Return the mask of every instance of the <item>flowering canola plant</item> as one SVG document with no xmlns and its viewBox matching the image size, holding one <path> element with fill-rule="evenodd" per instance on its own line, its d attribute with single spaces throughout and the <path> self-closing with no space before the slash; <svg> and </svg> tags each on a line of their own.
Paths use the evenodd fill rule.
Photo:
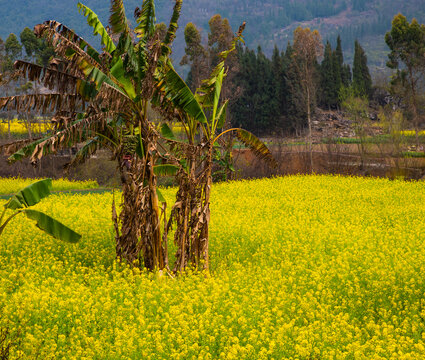
<svg viewBox="0 0 425 360">
<path fill-rule="evenodd" d="M 96 180 L 79 181 L 72 181 L 65 179 L 57 179 L 52 181 L 52 191 L 80 190 L 93 189 L 100 187 L 99 186 Z M 37 178 L 26 178 L 14 177 L 6 178 L 0 177 L 0 194 L 11 194 L 16 192 L 38 180 L 42 180 Z"/>
<path fill-rule="evenodd" d="M 28 134 L 28 126 L 26 122 L 18 119 L 14 119 L 10 121 L 10 134 L 21 135 Z M 52 124 L 49 122 L 31 122 L 31 129 L 32 133 L 44 133 L 52 129 Z M 0 135 L 8 134 L 9 128 L 7 121 L 3 119 L 0 123 Z"/>
<path fill-rule="evenodd" d="M 27 219 L 21 218 L 6 229 L 0 243 L 0 327 L 5 328 L 18 340 L 12 350 L 12 358 L 69 359 L 363 359 L 425 359 L 425 190 L 424 183 L 329 176 L 292 176 L 281 178 L 213 184 L 211 231 L 211 274 L 207 276 L 192 273 L 174 278 L 127 267 L 114 260 L 114 230 L 110 219 L 112 194 L 53 195 L 36 206 L 81 233 L 83 237 L 76 246 L 55 241 L 32 227 Z M 169 201 L 174 197 L 175 189 L 162 190 Z"/>
<path fill-rule="evenodd" d="M 407 136 L 413 136 L 417 133 L 413 130 L 406 130 L 398 132 L 402 135 Z M 425 136 L 425 131 L 419 131 L 418 134 L 423 136 L 424 134 Z"/>
</svg>

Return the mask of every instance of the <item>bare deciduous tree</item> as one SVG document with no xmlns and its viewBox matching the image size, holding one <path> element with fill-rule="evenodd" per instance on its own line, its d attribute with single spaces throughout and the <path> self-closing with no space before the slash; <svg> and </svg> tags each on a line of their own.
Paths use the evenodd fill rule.
<svg viewBox="0 0 425 360">
<path fill-rule="evenodd" d="M 310 162 L 310 172 L 314 172 L 312 144 L 312 122 L 311 118 L 312 114 L 312 106 L 314 106 L 316 101 L 316 94 L 318 83 L 317 64 L 317 60 L 323 53 L 323 46 L 319 32 L 316 30 L 312 31 L 308 28 L 304 29 L 299 27 L 294 31 L 293 56 L 294 62 L 299 80 L 302 86 L 302 94 L 307 113 L 308 131 L 309 158 Z"/>
</svg>

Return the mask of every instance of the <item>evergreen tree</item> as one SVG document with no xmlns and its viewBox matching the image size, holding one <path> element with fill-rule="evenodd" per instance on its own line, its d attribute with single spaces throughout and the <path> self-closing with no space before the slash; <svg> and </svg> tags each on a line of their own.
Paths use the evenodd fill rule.
<svg viewBox="0 0 425 360">
<path fill-rule="evenodd" d="M 255 123 L 256 107 L 254 96 L 257 91 L 257 81 L 256 56 L 254 51 L 247 49 L 243 49 L 239 47 L 238 50 L 238 55 L 240 67 L 238 72 L 235 77 L 234 82 L 237 87 L 241 89 L 240 96 L 235 101 L 230 104 L 230 110 L 233 114 L 232 123 L 235 127 L 242 127 L 251 130 L 256 127 Z"/>
<path fill-rule="evenodd" d="M 262 51 L 261 47 L 258 47 L 257 54 L 257 69 L 258 73 L 257 77 L 258 85 L 258 91 L 256 95 L 257 101 L 259 105 L 258 107 L 259 115 L 257 119 L 260 127 L 257 132 L 262 129 L 264 133 L 267 129 L 271 131 L 277 127 L 278 123 L 278 105 L 275 87 L 274 74 L 272 68 L 272 63 L 265 55 Z"/>
<path fill-rule="evenodd" d="M 343 85 L 342 80 L 343 64 L 341 67 L 336 51 L 333 51 L 332 55 L 333 69 L 333 81 L 334 87 L 333 85 L 334 91 L 334 99 L 335 105 L 339 105 L 338 95 L 340 90 Z"/>
<path fill-rule="evenodd" d="M 36 52 L 36 60 L 37 64 L 42 66 L 47 67 L 51 58 L 55 55 L 54 48 L 50 45 L 48 43 L 45 39 L 42 39 Z"/>
<path fill-rule="evenodd" d="M 19 58 L 22 54 L 22 46 L 19 42 L 15 34 L 11 33 L 6 40 L 5 45 L 5 49 L 6 55 L 12 62 L 12 63 Z"/>
<path fill-rule="evenodd" d="M 355 92 L 357 96 L 363 96 L 370 97 L 372 92 L 372 82 L 371 78 L 367 64 L 367 57 L 363 49 L 357 40 L 355 42 L 355 50 L 353 66 L 353 87 Z"/>
<path fill-rule="evenodd" d="M 271 77 L 274 96 L 273 103 L 275 116 L 276 116 L 275 126 L 277 131 L 283 132 L 285 127 L 284 120 L 285 98 L 286 92 L 286 88 L 284 62 L 284 54 L 281 54 L 279 50 L 275 44 L 275 46 L 272 57 L 272 79 Z"/>
<path fill-rule="evenodd" d="M 333 54 L 334 68 L 335 83 L 336 83 L 337 92 L 339 92 L 339 90 L 344 84 L 344 60 L 340 35 L 338 35 L 337 40 L 337 45 L 335 50 Z"/>
<path fill-rule="evenodd" d="M 334 58 L 337 60 L 332 51 L 331 44 L 327 41 L 324 52 L 324 58 L 321 65 L 320 69 L 321 81 L 320 88 L 321 86 L 321 93 L 319 94 L 322 105 L 328 108 L 332 108 L 336 106 L 338 99 L 337 97 L 339 89 L 339 84 L 336 83 L 336 69 L 338 65 L 334 60 Z"/>
<path fill-rule="evenodd" d="M 348 87 L 351 85 L 352 79 L 351 68 L 349 64 L 344 64 L 342 70 L 342 84 L 344 87 Z"/>
<path fill-rule="evenodd" d="M 287 106 L 286 115 L 292 131 L 295 131 L 296 135 L 301 135 L 301 132 L 307 124 L 307 112 L 303 100 L 303 89 L 298 77 L 298 71 L 294 54 L 294 50 L 291 44 L 288 44 L 284 58 L 287 65 L 285 76 L 286 82 L 288 89 L 286 101 Z"/>
<path fill-rule="evenodd" d="M 278 100 L 278 91 L 276 87 L 276 72 L 280 72 L 281 61 L 275 52 L 274 62 L 267 58 L 259 46 L 257 53 L 248 49 L 243 50 L 239 48 L 238 52 L 239 70 L 235 76 L 233 86 L 240 89 L 240 94 L 234 101 L 230 103 L 230 110 L 232 114 L 232 123 L 235 127 L 239 126 L 261 133 L 270 133 L 276 130 L 280 130 L 281 107 Z"/>
<path fill-rule="evenodd" d="M 344 61 L 342 48 L 342 44 L 340 35 L 338 35 L 337 40 L 337 46 L 336 44 L 335 54 L 338 60 L 339 67 L 342 69 L 342 68 Z"/>
<path fill-rule="evenodd" d="M 5 45 L 3 40 L 0 36 L 0 73 L 4 72 L 3 71 L 3 63 L 5 59 Z"/>
<path fill-rule="evenodd" d="M 23 46 L 28 57 L 31 58 L 35 55 L 38 51 L 40 47 L 40 40 L 35 36 L 34 32 L 27 27 L 26 26 L 22 32 L 21 31 L 20 38 L 21 42 Z"/>
</svg>

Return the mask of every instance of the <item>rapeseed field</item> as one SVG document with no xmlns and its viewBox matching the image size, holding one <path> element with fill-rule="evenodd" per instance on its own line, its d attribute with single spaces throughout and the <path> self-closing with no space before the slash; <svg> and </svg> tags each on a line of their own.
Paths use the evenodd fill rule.
<svg viewBox="0 0 425 360">
<path fill-rule="evenodd" d="M 425 183 L 327 176 L 292 176 L 281 178 L 238 182 L 213 185 L 211 231 L 211 276 L 193 273 L 175 278 L 129 268 L 114 261 L 114 236 L 111 215 L 112 194 L 52 195 L 36 206 L 84 235 L 76 246 L 60 242 L 43 234 L 25 218 L 16 218 L 5 231 L 0 241 L 0 327 L 10 330 L 9 339 L 13 339 L 12 358 L 37 359 L 330 359 L 425 359 Z M 170 203 L 175 190 L 163 190 Z"/>
<path fill-rule="evenodd" d="M 56 179 L 52 181 L 52 191 L 80 190 L 94 189 L 99 187 L 98 183 L 94 180 L 80 181 L 70 181 L 66 179 Z M 41 179 L 35 179 L 15 177 L 11 177 L 9 178 L 0 178 L 0 194 L 11 194 L 16 192 L 36 181 Z"/>
<path fill-rule="evenodd" d="M 10 123 L 10 131 L 11 135 L 15 135 L 16 136 L 28 134 L 28 125 L 25 121 L 14 119 Z M 33 122 L 30 124 L 32 133 L 44 133 L 52 129 L 52 124 L 49 122 Z M 9 126 L 5 119 L 1 119 L 0 126 L 0 135 L 7 135 L 9 131 Z"/>
</svg>

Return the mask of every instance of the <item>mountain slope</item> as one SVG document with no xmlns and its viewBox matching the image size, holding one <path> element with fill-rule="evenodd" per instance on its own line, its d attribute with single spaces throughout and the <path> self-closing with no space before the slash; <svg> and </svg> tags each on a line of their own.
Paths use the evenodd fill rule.
<svg viewBox="0 0 425 360">
<path fill-rule="evenodd" d="M 350 49 L 355 38 L 368 43 L 366 47 L 371 63 L 380 66 L 384 63 L 382 53 L 385 49 L 382 36 L 390 29 L 392 17 L 400 11 L 410 19 L 414 15 L 421 22 L 425 22 L 425 0 L 294 0 L 184 0 L 180 28 L 174 51 L 176 60 L 181 59 L 184 49 L 182 30 L 187 22 L 191 21 L 202 28 L 205 38 L 208 31 L 208 21 L 212 15 L 219 13 L 224 17 L 228 17 L 234 30 L 245 20 L 247 24 L 245 35 L 247 45 L 252 48 L 261 45 L 264 51 L 270 54 L 275 43 L 282 49 L 291 38 L 294 28 L 300 25 L 318 29 L 324 39 L 334 40 L 337 34 L 341 33 L 344 49 Z M 91 32 L 82 16 L 78 14 L 75 0 L 16 0 L 2 4 L 1 12 L 0 35 L 4 40 L 11 31 L 18 35 L 26 25 L 30 27 L 45 20 L 54 19 L 64 23 L 92 42 Z M 109 0 L 87 0 L 83 2 L 99 15 L 103 22 L 107 23 L 109 8 Z M 168 22 L 174 1 L 170 0 L 156 0 L 157 20 Z M 134 24 L 133 9 L 141 4 L 141 0 L 125 0 L 127 16 Z"/>
</svg>

